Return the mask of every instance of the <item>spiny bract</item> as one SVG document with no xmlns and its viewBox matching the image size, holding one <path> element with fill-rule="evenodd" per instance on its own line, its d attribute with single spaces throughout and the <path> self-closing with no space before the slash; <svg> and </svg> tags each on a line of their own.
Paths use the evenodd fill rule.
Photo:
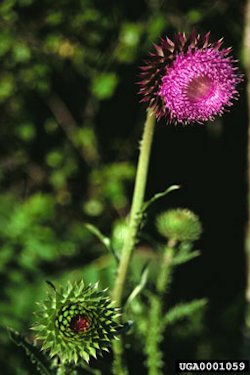
<svg viewBox="0 0 250 375">
<path fill-rule="evenodd" d="M 46 300 L 42 303 L 38 303 L 40 310 L 36 314 L 36 323 L 32 328 L 36 333 L 36 339 L 42 340 L 42 350 L 48 351 L 50 357 L 58 356 L 63 363 L 78 363 L 82 360 L 88 362 L 90 357 L 95 357 L 104 350 L 108 352 L 111 342 L 111 340 L 115 338 L 120 327 L 116 322 L 116 317 L 119 316 L 119 309 L 115 308 L 105 290 L 98 290 L 98 284 L 85 286 L 83 281 L 72 283 L 68 282 L 65 288 L 61 287 L 57 290 L 54 288 L 49 292 Z"/>
<path fill-rule="evenodd" d="M 176 209 L 171 209 L 162 213 L 157 217 L 156 224 L 158 230 L 160 234 L 170 240 L 183 241 L 193 241 L 198 240 L 202 232 L 202 226 L 198 216 L 188 209 L 178 208 Z"/>
</svg>

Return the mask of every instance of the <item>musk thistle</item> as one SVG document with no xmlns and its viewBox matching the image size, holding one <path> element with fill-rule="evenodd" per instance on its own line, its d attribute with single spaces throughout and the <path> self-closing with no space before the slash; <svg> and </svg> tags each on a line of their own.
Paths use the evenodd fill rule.
<svg viewBox="0 0 250 375">
<path fill-rule="evenodd" d="M 222 48 L 223 38 L 214 43 L 210 42 L 210 32 L 202 36 L 193 31 L 188 37 L 183 33 L 176 34 L 173 41 L 167 37 L 162 38 L 159 45 L 154 44 L 155 51 L 149 54 L 149 58 L 145 61 L 145 65 L 141 67 L 140 80 L 139 82 L 140 88 L 139 92 L 142 97 L 141 101 L 146 102 L 151 109 L 155 112 L 157 119 L 166 118 L 168 122 L 187 124 L 194 122 L 202 122 L 214 119 L 216 115 L 222 115 L 225 109 L 233 105 L 233 100 L 238 97 L 238 92 L 236 86 L 242 79 L 235 64 L 236 60 L 230 55 L 232 48 Z"/>
<path fill-rule="evenodd" d="M 95 357 L 104 350 L 108 351 L 112 340 L 117 335 L 119 327 L 115 320 L 118 315 L 118 309 L 113 307 L 112 303 L 105 290 L 98 290 L 98 284 L 85 286 L 83 281 L 72 283 L 68 282 L 65 288 L 61 287 L 57 291 L 53 285 L 53 289 L 49 292 L 46 300 L 42 303 L 38 303 L 40 310 L 36 314 L 37 322 L 32 328 L 36 333 L 36 339 L 42 340 L 42 350 L 47 351 L 51 358 L 57 356 L 62 363 L 73 363 L 77 364 L 83 360 L 88 362 L 91 357 Z"/>
</svg>

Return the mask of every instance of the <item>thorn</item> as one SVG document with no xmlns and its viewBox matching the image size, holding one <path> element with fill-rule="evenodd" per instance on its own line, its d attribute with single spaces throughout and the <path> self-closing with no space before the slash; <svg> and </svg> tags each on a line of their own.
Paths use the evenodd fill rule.
<svg viewBox="0 0 250 375">
<path fill-rule="evenodd" d="M 51 281 L 47 280 L 46 279 L 46 283 L 56 292 L 56 287 L 55 286 Z"/>
</svg>

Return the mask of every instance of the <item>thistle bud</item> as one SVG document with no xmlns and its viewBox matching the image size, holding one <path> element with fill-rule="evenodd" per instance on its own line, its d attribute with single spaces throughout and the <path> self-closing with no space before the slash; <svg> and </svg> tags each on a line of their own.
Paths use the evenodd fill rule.
<svg viewBox="0 0 250 375">
<path fill-rule="evenodd" d="M 170 240 L 181 241 L 193 241 L 198 240 L 202 232 L 202 227 L 199 219 L 197 215 L 196 215 L 191 211 L 187 209 L 183 209 L 179 208 L 180 209 L 174 209 L 164 212 L 158 216 L 156 223 L 157 228 L 160 234 Z"/>
<path fill-rule="evenodd" d="M 88 362 L 91 356 L 96 358 L 103 350 L 108 351 L 112 340 L 116 337 L 119 327 L 116 321 L 119 309 L 113 307 L 112 303 L 105 290 L 99 291 L 97 284 L 85 286 L 82 280 L 78 283 L 68 283 L 65 288 L 61 287 L 58 290 L 54 289 L 49 292 L 47 298 L 43 303 L 39 304 L 41 310 L 36 313 L 37 320 L 36 323 L 32 328 L 36 333 L 36 339 L 42 340 L 42 350 L 48 351 L 50 357 L 58 356 L 62 363 L 78 363 L 82 360 Z"/>
</svg>

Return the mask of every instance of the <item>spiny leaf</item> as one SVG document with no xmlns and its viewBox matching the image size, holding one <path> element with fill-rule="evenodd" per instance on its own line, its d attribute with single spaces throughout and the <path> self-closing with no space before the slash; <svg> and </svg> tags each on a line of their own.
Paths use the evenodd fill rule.
<svg viewBox="0 0 250 375">
<path fill-rule="evenodd" d="M 84 225 L 89 232 L 90 232 L 99 239 L 100 242 L 105 246 L 107 250 L 109 250 L 115 259 L 118 264 L 119 262 L 119 258 L 117 254 L 115 252 L 111 245 L 111 240 L 101 232 L 98 228 L 93 225 L 89 223 L 85 223 Z"/>
<path fill-rule="evenodd" d="M 28 341 L 25 337 L 18 332 L 10 328 L 8 328 L 8 332 L 13 342 L 18 346 L 22 347 L 25 351 L 26 355 L 28 356 L 31 362 L 31 363 L 35 365 L 38 372 L 42 375 L 53 375 L 56 373 L 55 372 L 51 370 L 49 360 L 45 355 L 41 353 L 39 349 L 34 345 Z"/>
<path fill-rule="evenodd" d="M 203 299 L 197 299 L 190 302 L 182 303 L 180 303 L 176 305 L 168 311 L 163 319 L 163 325 L 167 326 L 175 323 L 179 320 L 183 319 L 184 318 L 191 318 L 193 314 L 194 313 L 199 310 L 206 306 L 208 302 L 206 298 L 201 298 Z"/>
<path fill-rule="evenodd" d="M 176 190 L 180 189 L 182 187 L 179 185 L 172 185 L 163 191 L 154 195 L 151 199 L 144 203 L 142 210 L 142 212 L 145 212 L 149 207 L 151 205 L 156 201 L 161 198 L 165 196 L 169 193 Z"/>
</svg>

